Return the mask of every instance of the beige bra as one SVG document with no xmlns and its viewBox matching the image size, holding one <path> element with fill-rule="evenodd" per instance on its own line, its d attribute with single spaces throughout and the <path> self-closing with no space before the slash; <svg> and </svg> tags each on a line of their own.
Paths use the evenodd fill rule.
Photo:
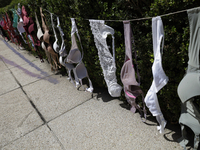
<svg viewBox="0 0 200 150">
<path fill-rule="evenodd" d="M 42 26 L 44 33 L 43 37 L 43 41 L 49 44 L 50 43 L 49 39 L 50 41 L 50 37 L 51 35 L 49 33 L 49 29 L 45 22 L 46 22 L 46 19 L 43 13 L 42 12 L 42 8 L 40 8 L 41 17 L 42 21 Z"/>
</svg>

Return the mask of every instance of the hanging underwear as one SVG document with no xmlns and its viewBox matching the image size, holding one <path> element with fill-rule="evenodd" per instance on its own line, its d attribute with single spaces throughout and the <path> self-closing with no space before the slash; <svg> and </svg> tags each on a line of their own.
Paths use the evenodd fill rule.
<svg viewBox="0 0 200 150">
<path fill-rule="evenodd" d="M 186 74 L 181 81 L 178 86 L 177 92 L 182 103 L 181 116 L 180 114 L 179 122 L 181 126 L 183 141 L 180 142 L 180 145 L 186 148 L 186 144 L 188 143 L 188 140 L 186 140 L 186 130 L 184 126 L 185 125 L 190 128 L 194 133 L 195 134 L 194 139 L 194 149 L 197 150 L 199 144 L 200 124 L 200 111 L 198 106 L 196 106 L 194 100 L 196 96 L 200 96 L 200 66 L 199 59 L 200 41 L 199 43 L 200 37 L 200 30 L 199 32 L 200 24 L 200 8 L 195 8 L 187 11 L 188 15 L 190 31 L 190 40 L 189 44 L 188 53 L 189 58 L 187 71 Z"/>
<path fill-rule="evenodd" d="M 23 22 L 21 8 L 20 10 L 19 5 L 18 3 L 18 8 L 16 12 L 18 14 L 20 18 L 18 23 L 17 28 L 20 33 L 24 33 L 25 31 L 23 25 L 24 27 L 24 23 Z"/>
<path fill-rule="evenodd" d="M 17 28 L 20 33 L 24 33 L 25 31 L 23 25 L 24 27 L 23 19 L 20 17 L 20 18 L 18 23 Z M 18 8 L 18 12 L 17 10 L 18 15 L 21 16 L 21 13 L 20 15 L 19 13 L 19 9 L 20 10 L 22 9 Z"/>
<path fill-rule="evenodd" d="M 54 34 L 55 40 L 55 42 L 53 44 L 53 48 L 56 53 L 59 53 L 59 48 L 58 41 L 56 33 L 54 24 L 53 19 L 53 15 L 54 14 L 50 13 L 51 17 L 51 21 Z"/>
<path fill-rule="evenodd" d="M 12 23 L 7 13 L 6 14 L 7 22 L 6 26 L 7 24 L 7 28 L 10 32 L 10 37 L 13 42 L 14 43 L 15 43 L 14 39 L 18 40 L 17 41 L 17 44 L 18 42 L 21 46 L 19 36 L 15 30 L 12 25 Z"/>
<path fill-rule="evenodd" d="M 92 83 L 88 75 L 87 69 L 82 61 L 83 57 L 83 48 L 81 42 L 80 36 L 79 36 L 77 27 L 74 18 L 71 18 L 72 26 L 71 36 L 72 42 L 71 50 L 70 50 L 68 55 L 66 59 L 67 63 L 70 63 L 75 65 L 76 67 L 74 69 L 75 80 L 77 84 L 77 79 L 81 84 L 82 86 L 82 79 L 87 78 L 89 82 L 89 86 L 91 86 L 85 90 L 91 92 L 93 92 L 93 88 Z M 80 46 L 82 50 L 82 54 L 78 47 L 76 40 L 75 34 L 77 35 L 80 45 Z"/>
<path fill-rule="evenodd" d="M 60 25 L 59 17 L 57 17 L 57 27 L 59 30 L 62 41 L 61 46 L 59 51 L 59 55 L 62 57 L 66 57 L 67 55 L 67 53 L 65 47 L 64 38 L 64 34 Z M 59 57 L 59 59 L 60 59 L 60 58 Z"/>
<path fill-rule="evenodd" d="M 40 8 L 41 15 L 42 21 L 42 26 L 44 33 L 43 37 L 43 41 L 49 44 L 50 44 L 50 37 L 51 35 L 49 33 L 49 29 L 45 22 L 46 22 L 46 19 L 43 13 L 42 12 L 42 8 Z"/>
<path fill-rule="evenodd" d="M 91 29 L 94 36 L 94 39 L 96 47 L 98 50 L 98 54 L 100 62 L 100 64 L 102 68 L 104 76 L 108 89 L 109 94 L 113 97 L 119 97 L 121 94 L 122 87 L 117 83 L 116 74 L 115 76 L 116 71 L 115 58 L 114 39 L 114 29 L 104 24 L 104 20 L 89 20 L 90 22 Z M 107 44 L 106 39 L 109 34 L 113 35 L 112 36 L 113 42 L 113 47 L 112 45 L 113 51 L 113 57 L 109 50 Z"/>
<path fill-rule="evenodd" d="M 43 36 L 44 34 L 43 33 L 40 25 L 38 19 L 36 12 L 35 11 L 35 15 L 37 28 L 38 32 L 37 30 L 37 38 L 41 41 L 43 41 Z"/>
<path fill-rule="evenodd" d="M 59 63 L 58 54 L 56 53 L 55 52 L 52 47 L 52 43 L 50 42 L 50 38 L 49 29 L 45 22 L 46 22 L 46 20 L 44 14 L 42 12 L 42 8 L 40 8 L 41 19 L 42 21 L 42 27 L 44 32 L 43 39 L 44 43 L 45 41 L 44 45 L 46 46 L 47 51 L 51 54 L 52 60 L 53 61 L 52 66 L 56 66 L 55 67 L 56 72 L 59 68 L 61 68 L 60 64 Z"/>
<path fill-rule="evenodd" d="M 22 17 L 24 25 L 25 26 L 23 26 L 26 32 L 31 35 L 34 30 L 34 23 L 32 19 L 32 17 L 28 17 L 28 15 L 26 11 L 24 6 L 22 6 Z"/>
<path fill-rule="evenodd" d="M 136 112 L 136 108 L 139 111 L 141 118 L 144 116 L 146 121 L 146 111 L 145 107 L 143 91 L 140 89 L 139 85 L 140 85 L 136 80 L 135 76 L 135 72 L 132 61 L 132 47 L 131 38 L 133 38 L 132 32 L 131 30 L 130 21 L 125 21 L 123 22 L 124 26 L 124 30 L 125 44 L 125 61 L 122 67 L 121 72 L 121 80 L 124 86 L 124 88 L 125 96 L 128 102 L 131 106 L 131 110 L 134 114 Z M 139 105 L 136 104 L 136 98 L 141 95 L 142 96 L 143 108 L 143 110 L 141 109 Z M 138 70 L 137 68 L 137 73 L 139 81 L 140 83 L 140 79 Z M 136 56 L 136 51 L 135 53 L 135 58 Z M 133 43 L 134 45 L 134 40 Z"/>
<path fill-rule="evenodd" d="M 62 42 L 59 52 L 59 56 L 60 54 L 59 60 L 60 64 L 66 68 L 69 78 L 67 79 L 69 80 L 75 85 L 74 81 L 71 75 L 71 74 L 72 69 L 75 77 L 76 85 L 77 88 L 80 84 L 79 83 L 78 77 L 76 76 L 75 67 L 73 64 L 67 62 L 67 53 L 65 47 L 64 38 L 64 34 L 61 28 L 60 24 L 59 17 L 57 17 L 57 27 L 59 30 L 62 41 Z"/>
<path fill-rule="evenodd" d="M 3 20 L 1 20 L 0 23 L 1 27 L 4 27 L 5 25 Z"/>
<path fill-rule="evenodd" d="M 23 33 L 25 32 L 24 28 L 23 25 L 24 27 L 23 21 L 21 17 L 21 10 L 19 7 L 18 10 L 16 12 L 20 18 L 18 23 L 17 24 L 17 28 L 19 32 L 19 33 L 21 36 L 25 44 L 28 44 L 26 40 L 24 38 L 22 34 Z M 31 42 L 32 42 L 32 46 L 34 47 L 32 40 L 30 36 L 31 35 L 28 35 Z M 26 36 L 27 38 L 27 35 Z"/>
<path fill-rule="evenodd" d="M 3 29 L 6 30 L 7 30 L 7 22 L 4 16 L 3 15 L 4 24 Z"/>
<path fill-rule="evenodd" d="M 28 15 L 26 11 L 24 6 L 22 6 L 22 11 L 21 15 L 23 20 L 24 27 L 23 25 L 25 32 L 29 35 L 30 35 L 32 40 L 31 40 L 35 46 L 40 46 L 40 42 L 36 36 L 34 32 L 34 23 L 32 17 L 28 17 Z M 40 59 L 42 59 L 41 56 L 40 57 L 39 55 Z M 34 39 L 33 37 L 35 37 L 35 41 Z M 38 50 L 35 48 L 34 46 L 35 50 Z"/>
<path fill-rule="evenodd" d="M 11 34 L 8 28 L 7 27 L 7 22 L 5 18 L 7 16 L 4 17 L 3 15 L 3 19 L 4 23 L 3 22 L 4 26 L 2 26 L 4 30 L 6 30 L 9 36 L 9 39 L 11 39 Z M 7 36 L 7 38 L 8 38 L 8 37 Z"/>
<path fill-rule="evenodd" d="M 6 37 L 7 38 L 6 34 L 2 27 L 3 26 L 0 26 L 0 30 L 3 37 L 4 39 Z"/>
<path fill-rule="evenodd" d="M 54 70 L 54 68 L 53 70 L 54 64 L 52 62 L 51 55 L 48 51 L 47 48 L 44 43 L 43 38 L 43 33 L 40 25 L 38 19 L 36 12 L 35 11 L 35 16 L 37 28 L 37 38 L 41 41 L 41 45 L 42 49 L 44 49 L 46 55 L 50 64 L 52 72 Z"/>
<path fill-rule="evenodd" d="M 164 118 L 160 108 L 157 96 L 158 91 L 164 87 L 167 83 L 168 82 L 168 78 L 165 74 L 164 69 L 163 71 L 162 65 L 161 50 L 163 53 L 164 39 L 164 33 L 163 24 L 161 19 L 160 16 L 159 16 L 152 18 L 152 26 L 153 42 L 154 60 L 152 68 L 153 77 L 153 81 L 152 84 L 145 97 L 145 101 L 146 105 L 149 109 L 153 116 L 156 116 L 157 122 L 158 120 L 159 126 L 156 128 L 161 131 L 159 132 L 162 133 L 163 133 L 167 122 L 166 121 Z M 161 42 L 162 43 L 162 47 L 160 50 Z"/>
<path fill-rule="evenodd" d="M 42 56 L 39 51 L 39 49 L 35 46 L 40 46 L 40 42 L 36 35 L 34 31 L 34 23 L 32 19 L 32 17 L 28 17 L 28 15 L 26 11 L 24 6 L 22 6 L 22 11 L 21 11 L 22 13 L 21 14 L 23 21 L 24 26 L 23 26 L 27 34 L 26 36 L 27 38 L 27 35 L 31 35 L 30 36 L 32 40 L 31 40 L 34 46 L 34 49 L 37 53 L 42 63 L 43 61 L 44 63 Z M 29 44 L 29 46 L 31 50 L 31 46 Z"/>
<path fill-rule="evenodd" d="M 61 65 L 65 67 L 68 73 L 69 78 L 67 79 L 69 80 L 74 84 L 71 74 L 71 70 L 73 70 L 75 68 L 73 64 L 67 63 L 66 59 L 65 61 L 66 58 L 64 58 L 68 55 L 67 54 L 65 47 L 64 38 L 64 34 L 60 25 L 59 17 L 57 17 L 57 27 L 59 30 L 62 41 L 62 42 L 59 52 L 60 58 L 59 56 L 59 61 Z M 75 76 L 77 81 L 77 87 L 79 83 L 78 80 L 77 76 Z"/>
<path fill-rule="evenodd" d="M 13 27 L 16 28 L 17 28 L 18 20 L 18 15 L 17 15 L 15 10 L 13 9 L 12 8 L 13 16 Z"/>
</svg>

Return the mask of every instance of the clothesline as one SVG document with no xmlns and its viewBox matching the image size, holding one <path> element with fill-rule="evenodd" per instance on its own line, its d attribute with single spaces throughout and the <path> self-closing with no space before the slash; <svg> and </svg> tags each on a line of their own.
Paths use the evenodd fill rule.
<svg viewBox="0 0 200 150">
<path fill-rule="evenodd" d="M 184 10 L 178 11 L 166 14 L 160 15 L 158 16 L 162 17 L 171 15 L 184 12 L 189 10 L 191 9 L 186 9 Z M 151 19 L 154 17 L 146 17 L 144 18 L 131 19 L 128 21 L 137 21 Z M 126 20 L 103 20 L 106 21 L 117 21 L 115 22 L 119 21 L 117 22 L 122 22 Z M 199 8 L 200 8 L 200 7 L 193 7 L 195 8 L 190 8 L 192 9 Z M 91 20 L 89 19 L 84 19 L 87 20 Z M 93 20 L 95 20 L 94 18 Z"/>
<path fill-rule="evenodd" d="M 146 17 L 144 18 L 140 18 L 132 19 L 118 20 L 111 20 L 97 19 L 91 19 L 94 20 L 100 20 L 109 21 L 118 22 L 122 22 L 126 20 L 133 21 L 137 21 L 151 19 L 154 17 Z M 174 12 L 169 13 L 167 14 L 159 15 L 157 16 L 163 17 L 176 14 L 180 13 L 185 12 L 191 9 L 199 8 L 200 7 L 196 7 L 188 9 L 187 9 Z M 51 14 L 55 15 L 57 17 L 62 18 L 62 16 L 59 16 L 55 14 L 44 8 L 41 8 Z M 40 7 L 42 6 L 38 6 L 36 3 L 36 6 Z M 83 19 L 86 20 L 91 20 L 89 19 Z M 74 18 L 77 19 L 79 18 Z"/>
<path fill-rule="evenodd" d="M 57 16 L 55 17 L 59 17 L 59 16 L 55 14 L 50 12 L 49 10 L 42 8 L 44 10 L 51 14 Z"/>
<path fill-rule="evenodd" d="M 200 8 L 200 7 L 196 7 L 192 8 L 183 10 L 170 13 L 161 15 L 157 15 L 161 17 L 177 14 L 180 13 L 185 12 L 191 9 Z M 137 21 L 151 19 L 154 17 L 146 17 L 144 18 L 131 19 L 127 19 L 125 20 L 133 21 Z M 55 14 L 50 12 L 49 10 L 42 8 L 44 10 L 51 14 L 55 15 L 57 17 L 61 17 L 62 19 L 62 16 L 59 16 Z M 124 20 L 103 20 L 106 21 L 121 22 L 126 21 Z M 98 19 L 91 19 L 94 20 L 100 20 Z M 83 19 L 86 20 L 91 20 L 89 19 Z M 39 8 L 41 6 L 39 6 L 36 4 Z M 76 18 L 74 19 L 79 19 L 77 18 Z"/>
<path fill-rule="evenodd" d="M 157 15 L 161 17 L 177 14 L 180 13 L 185 12 L 191 9 L 200 8 L 199 6 L 197 7 L 196 7 L 188 9 L 178 11 L 174 12 L 161 15 Z M 146 17 L 144 18 L 130 19 L 125 19 L 131 21 L 135 21 L 146 20 L 154 18 L 152 17 Z M 49 10 L 42 8 L 44 10 L 51 14 L 55 15 L 57 17 L 61 17 L 62 19 L 62 16 L 59 16 L 55 14 L 50 12 Z M 103 20 L 106 21 L 121 22 L 126 21 L 124 20 Z M 101 20 L 99 19 L 91 19 L 94 20 Z M 86 20 L 91 20 L 89 19 L 83 19 Z M 38 7 L 42 7 L 40 6 L 39 6 L 36 4 Z M 76 18 L 74 19 L 79 19 L 77 18 Z"/>
</svg>

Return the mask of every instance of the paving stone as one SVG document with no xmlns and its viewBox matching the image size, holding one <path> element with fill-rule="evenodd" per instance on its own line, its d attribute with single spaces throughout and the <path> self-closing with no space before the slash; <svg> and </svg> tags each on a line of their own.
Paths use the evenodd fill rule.
<svg viewBox="0 0 200 150">
<path fill-rule="evenodd" d="M 10 70 L 3 70 L 5 71 L 0 71 L 0 95 L 4 93 L 8 92 L 17 88 L 19 88 L 19 86 L 11 73 Z"/>
<path fill-rule="evenodd" d="M 0 143 L 0 147 L 5 145 L 12 141 L 17 139 L 29 132 L 42 125 L 43 123 L 39 116 L 28 100 L 24 93 L 23 93 L 21 89 L 18 89 L 13 91 L 6 94 L 0 96 Z"/>
<path fill-rule="evenodd" d="M 43 126 L 33 131 L 17 140 L 13 142 L 2 148 L 2 150 L 63 150 L 61 146 L 57 140 L 56 140 L 51 132 L 47 127 L 46 125 Z"/>
<path fill-rule="evenodd" d="M 56 134 L 61 142 L 67 150 L 73 149 L 76 150 L 88 149 L 93 150 L 105 149 L 106 150 L 132 150 L 151 149 L 151 150 L 166 149 L 167 150 L 176 149 L 180 150 L 181 148 L 178 143 L 176 143 L 172 136 L 175 133 L 166 129 L 165 133 L 166 133 L 168 140 L 166 140 L 164 136 L 157 131 L 155 122 L 147 121 L 148 125 L 142 122 L 138 113 L 134 114 L 128 110 L 124 109 L 119 106 L 120 102 L 116 99 L 106 103 L 101 100 L 91 99 L 93 100 L 88 101 L 80 106 L 70 111 L 63 115 L 48 123 L 53 132 Z"/>
<path fill-rule="evenodd" d="M 8 69 L 7 67 L 1 58 L 0 56 L 0 72 Z"/>
<path fill-rule="evenodd" d="M 72 83 L 68 81 L 66 77 L 57 75 L 53 75 L 51 76 L 46 78 L 38 81 L 32 84 L 25 86 L 24 87 L 24 91 L 25 90 L 27 94 L 47 121 L 51 120 L 52 119 L 77 106 L 91 98 L 91 94 L 87 92 L 82 91 L 78 91 Z"/>
<path fill-rule="evenodd" d="M 6 64 L 8 68 L 12 68 L 18 66 L 28 63 L 30 64 L 33 60 L 34 61 L 38 59 L 33 56 L 33 55 L 31 56 L 28 51 L 26 53 L 24 50 L 24 52 L 17 50 L 11 46 L 9 45 L 8 44 L 9 48 L 8 46 L 7 49 L 1 52 L 0 55 L 0 56 L 2 59 Z"/>
<path fill-rule="evenodd" d="M 41 79 L 45 77 L 49 76 L 53 74 L 53 72 L 51 72 L 50 66 L 47 62 L 41 63 L 40 60 L 35 61 L 31 62 L 30 62 L 23 65 L 17 66 L 15 68 L 11 68 L 11 70 L 16 78 L 19 82 L 22 85 L 26 85 L 33 82 Z"/>
</svg>

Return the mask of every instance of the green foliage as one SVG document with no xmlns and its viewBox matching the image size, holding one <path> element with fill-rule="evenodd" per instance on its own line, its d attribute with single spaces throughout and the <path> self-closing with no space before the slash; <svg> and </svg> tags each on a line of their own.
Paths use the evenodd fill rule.
<svg viewBox="0 0 200 150">
<path fill-rule="evenodd" d="M 90 28 L 88 19 L 115 20 L 127 20 L 137 18 L 152 17 L 195 7 L 200 6 L 200 1 L 196 0 L 127 0 L 87 0 L 83 1 L 79 0 L 69 0 L 65 1 L 59 0 L 14 0 L 7 6 L 0 9 L 0 15 L 12 8 L 16 8 L 18 2 L 25 6 L 28 12 L 28 14 L 34 18 L 34 12 L 36 12 L 40 23 L 41 21 L 39 7 L 44 8 L 57 15 L 60 17 L 61 26 L 65 34 L 65 42 L 67 51 L 69 51 L 71 46 L 71 40 L 70 36 L 71 32 L 71 22 L 70 18 L 76 18 L 76 21 L 81 39 L 84 50 L 84 62 L 88 70 L 89 75 L 95 87 L 106 87 L 103 76 L 102 70 L 99 63 L 99 60 L 92 33 Z M 159 102 L 163 113 L 169 122 L 177 122 L 180 114 L 180 101 L 176 91 L 179 83 L 184 76 L 187 65 L 188 57 L 187 53 L 189 44 L 189 27 L 187 13 L 184 12 L 176 14 L 162 17 L 165 34 L 165 43 L 163 55 L 163 67 L 169 79 L 168 83 L 158 94 Z M 131 23 L 136 47 L 138 64 L 141 78 L 141 87 L 145 94 L 149 89 L 153 79 L 151 68 L 154 59 L 153 54 L 151 19 L 132 22 Z M 115 30 L 115 39 L 117 75 L 118 82 L 122 85 L 120 79 L 120 71 L 124 61 L 124 56 L 125 48 L 124 43 L 123 22 L 118 22 L 106 21 L 106 24 L 114 28 Z M 50 14 L 44 10 L 43 11 L 49 24 L 50 24 Z M 111 39 L 109 36 L 107 42 L 111 47 Z M 125 99 L 123 92 L 121 99 Z M 50 32 L 52 33 L 52 29 L 50 25 Z M 54 20 L 55 26 L 58 23 Z M 59 37 L 59 41 L 61 44 L 61 40 Z M 59 34 L 56 28 L 57 33 Z"/>
</svg>

